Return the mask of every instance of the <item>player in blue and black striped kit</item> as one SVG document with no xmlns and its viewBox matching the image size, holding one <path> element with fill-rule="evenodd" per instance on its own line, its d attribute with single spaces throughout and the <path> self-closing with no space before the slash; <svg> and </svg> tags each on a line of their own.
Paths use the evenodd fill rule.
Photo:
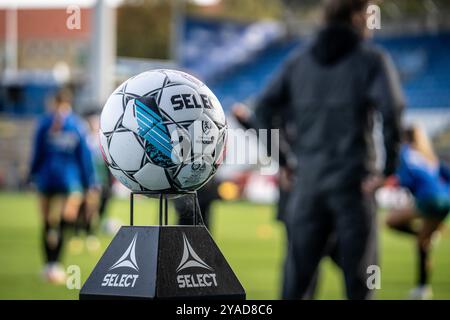
<svg viewBox="0 0 450 320">
<path fill-rule="evenodd" d="M 38 190 L 44 230 L 43 239 L 47 265 L 44 270 L 44 275 L 48 281 L 55 283 L 62 283 L 65 279 L 65 274 L 59 264 L 59 260 L 63 242 L 63 226 L 75 222 L 84 194 L 88 194 L 95 186 L 95 177 L 92 156 L 87 144 L 84 124 L 81 119 L 72 112 L 70 91 L 60 90 L 55 96 L 52 102 L 52 110 L 39 120 L 35 134 L 30 174 L 30 178 L 35 184 Z"/>
</svg>

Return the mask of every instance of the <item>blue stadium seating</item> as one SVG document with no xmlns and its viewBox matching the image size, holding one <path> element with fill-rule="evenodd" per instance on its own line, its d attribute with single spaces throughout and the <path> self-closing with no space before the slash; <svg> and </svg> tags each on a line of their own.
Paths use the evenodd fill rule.
<svg viewBox="0 0 450 320">
<path fill-rule="evenodd" d="M 9 80 L 11 81 L 0 82 L 0 114 L 4 113 L 10 116 L 16 116 L 20 117 L 25 116 L 42 114 L 44 111 L 49 98 L 57 91 L 60 86 L 54 79 L 50 72 L 29 72 L 25 71 L 18 74 L 16 78 Z"/>
<path fill-rule="evenodd" d="M 384 38 L 377 39 L 377 42 L 388 50 L 400 71 L 403 85 L 409 108 L 450 108 L 450 32 L 445 33 Z"/>
<path fill-rule="evenodd" d="M 270 43 L 281 36 L 282 30 L 279 24 L 265 21 L 248 24 L 217 20 L 209 20 L 202 18 L 189 17 L 185 20 L 184 31 L 180 47 L 181 59 L 180 64 L 187 69 L 192 70 L 198 76 L 204 79 L 208 79 L 224 72 L 231 68 L 232 66 L 245 63 L 252 57 L 254 53 L 266 47 Z"/>
<path fill-rule="evenodd" d="M 399 71 L 407 101 L 408 107 L 413 109 L 430 108 L 450 108 L 450 31 L 437 34 L 407 35 L 375 38 L 375 42 L 386 49 L 391 55 Z M 272 41 L 266 48 L 248 55 L 247 59 L 228 64 L 225 71 L 208 74 L 204 78 L 221 101 L 226 112 L 235 101 L 246 101 L 261 92 L 270 77 L 294 48 L 303 45 L 305 41 L 295 40 L 287 43 Z M 203 60 L 202 69 L 220 70 L 207 63 L 215 64 L 214 60 L 210 61 Z M 189 64 L 192 69 L 196 72 L 195 64 Z M 200 43 L 196 43 L 199 47 L 205 47 Z"/>
<path fill-rule="evenodd" d="M 233 22 L 187 18 L 184 29 L 183 40 L 179 49 L 182 54 L 181 66 L 204 80 L 217 95 L 226 112 L 235 101 L 247 101 L 261 92 L 270 77 L 294 48 L 305 44 L 307 39 L 299 39 L 286 42 L 280 40 L 281 30 L 277 24 L 266 22 L 250 24 L 241 24 Z M 434 34 L 408 35 L 375 38 L 375 41 L 392 55 L 394 62 L 399 69 L 409 109 L 450 108 L 450 31 Z M 38 114 L 44 110 L 46 98 L 59 87 L 46 73 L 44 79 L 35 79 L 27 74 L 18 84 L 22 88 L 20 100 L 14 101 L 6 83 L 0 84 L 0 113 L 21 115 Z"/>
<path fill-rule="evenodd" d="M 252 98 L 262 91 L 267 84 L 274 71 L 278 68 L 293 49 L 299 45 L 299 42 L 291 42 L 287 43 L 279 43 L 273 44 L 255 57 L 248 63 L 238 66 L 224 75 L 212 80 L 209 84 L 212 90 L 217 96 L 221 102 L 225 110 L 228 111 L 231 105 L 235 102 L 242 101 L 246 101 Z"/>
</svg>

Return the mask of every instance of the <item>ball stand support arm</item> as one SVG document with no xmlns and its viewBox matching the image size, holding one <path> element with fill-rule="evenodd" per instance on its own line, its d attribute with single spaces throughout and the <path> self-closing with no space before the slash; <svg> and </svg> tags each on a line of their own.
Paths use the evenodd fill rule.
<svg viewBox="0 0 450 320">
<path fill-rule="evenodd" d="M 193 217 L 193 225 L 203 225 L 203 221 L 200 214 L 197 193 L 196 191 L 182 192 L 176 192 L 164 193 L 149 191 L 132 191 L 130 194 L 130 226 L 134 226 L 134 205 L 135 195 L 142 195 L 152 197 L 159 197 L 159 226 L 168 225 L 168 199 L 171 197 L 183 196 L 187 196 L 191 197 L 193 205 L 193 211 L 192 209 Z"/>
</svg>

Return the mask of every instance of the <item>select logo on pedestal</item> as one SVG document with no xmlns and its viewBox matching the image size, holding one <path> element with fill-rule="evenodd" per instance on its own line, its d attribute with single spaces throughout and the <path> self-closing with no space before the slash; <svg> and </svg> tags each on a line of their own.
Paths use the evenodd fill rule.
<svg viewBox="0 0 450 320">
<path fill-rule="evenodd" d="M 179 265 L 176 270 L 177 274 L 184 270 L 194 268 L 200 268 L 210 271 L 205 273 L 200 273 L 178 274 L 177 278 L 178 288 L 183 288 L 211 287 L 212 286 L 217 287 L 217 282 L 216 275 L 213 269 L 200 258 L 194 250 L 186 237 L 185 233 L 183 233 L 183 254 Z"/>
<path fill-rule="evenodd" d="M 128 298 L 159 299 L 190 298 L 245 299 L 245 292 L 226 260 L 218 248 L 205 226 L 123 226 L 107 248 L 80 291 L 80 299 L 95 299 Z"/>
<path fill-rule="evenodd" d="M 110 267 L 108 271 L 120 268 L 122 270 L 126 268 L 129 272 L 130 269 L 136 272 L 139 272 L 139 268 L 136 259 L 136 243 L 138 234 L 136 233 L 133 238 L 130 244 L 126 250 L 120 258 Z M 134 287 L 139 276 L 139 275 L 135 273 L 107 273 L 104 277 L 101 286 L 104 287 Z"/>
</svg>

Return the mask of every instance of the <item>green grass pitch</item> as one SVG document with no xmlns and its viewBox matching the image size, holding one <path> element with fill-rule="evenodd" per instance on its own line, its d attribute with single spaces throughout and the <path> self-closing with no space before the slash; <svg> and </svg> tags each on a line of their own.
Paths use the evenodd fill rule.
<svg viewBox="0 0 450 320">
<path fill-rule="evenodd" d="M 212 232 L 213 236 L 245 288 L 249 299 L 275 299 L 279 297 L 281 274 L 285 246 L 283 226 L 274 220 L 273 207 L 265 205 L 258 205 L 245 202 L 216 202 L 213 207 Z M 70 290 L 63 286 L 50 285 L 41 280 L 42 257 L 40 221 L 37 210 L 38 206 L 37 197 L 32 194 L 0 193 L 0 299 L 78 299 L 78 290 Z M 381 234 L 380 239 L 381 289 L 376 291 L 376 299 L 404 299 L 414 284 L 415 274 L 415 250 L 412 238 L 387 230 L 380 224 Z M 444 229 L 433 250 L 433 264 L 432 285 L 436 299 L 450 299 L 450 233 Z M 327 258 L 321 265 L 321 276 L 318 289 L 318 299 L 343 299 L 342 274 Z M 100 235 L 102 247 L 98 252 L 91 253 L 86 250 L 79 254 L 75 254 L 65 251 L 63 261 L 65 266 L 80 265 L 82 282 L 86 279 L 111 239 L 108 235 Z M 139 199 L 136 205 L 136 225 L 156 224 L 156 205 L 153 200 Z M 109 214 L 127 223 L 129 211 L 128 200 L 114 200 L 111 205 Z"/>
</svg>

